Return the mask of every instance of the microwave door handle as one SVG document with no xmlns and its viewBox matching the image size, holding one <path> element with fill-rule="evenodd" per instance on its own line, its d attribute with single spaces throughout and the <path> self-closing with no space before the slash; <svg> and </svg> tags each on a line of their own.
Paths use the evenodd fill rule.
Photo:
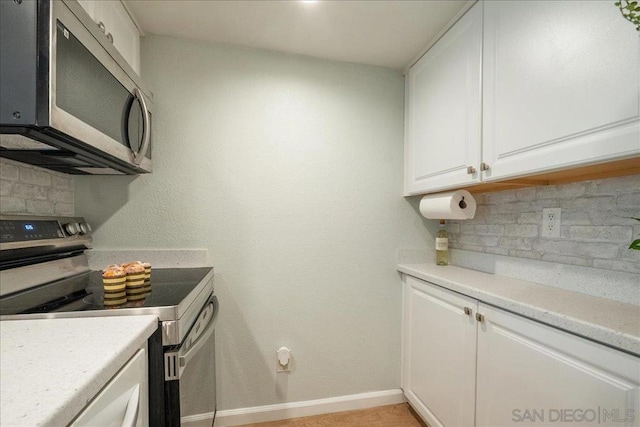
<svg viewBox="0 0 640 427">
<path fill-rule="evenodd" d="M 147 108 L 146 102 L 142 93 L 139 88 L 135 87 L 133 93 L 134 97 L 137 99 L 140 104 L 142 110 L 143 116 L 143 141 L 141 146 L 138 152 L 134 152 L 134 164 L 140 165 L 144 158 L 147 152 L 149 146 L 151 134 L 150 133 L 151 129 L 150 128 L 151 125 L 149 112 Z"/>
</svg>

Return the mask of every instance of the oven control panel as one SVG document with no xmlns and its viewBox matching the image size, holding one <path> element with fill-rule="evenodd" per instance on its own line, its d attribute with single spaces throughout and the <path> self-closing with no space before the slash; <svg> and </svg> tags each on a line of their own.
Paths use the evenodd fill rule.
<svg viewBox="0 0 640 427">
<path fill-rule="evenodd" d="M 0 218 L 0 243 L 14 243 L 23 242 L 27 244 L 32 241 L 58 239 L 63 239 L 80 235 L 90 234 L 91 230 L 90 225 L 81 218 L 71 218 L 31 217 L 12 217 L 4 216 Z"/>
<path fill-rule="evenodd" d="M 52 220 L 36 220 L 32 221 L 24 220 L 2 220 L 0 223 L 0 242 L 4 243 L 24 241 L 35 240 L 63 238 L 64 234 L 58 221 Z"/>
</svg>

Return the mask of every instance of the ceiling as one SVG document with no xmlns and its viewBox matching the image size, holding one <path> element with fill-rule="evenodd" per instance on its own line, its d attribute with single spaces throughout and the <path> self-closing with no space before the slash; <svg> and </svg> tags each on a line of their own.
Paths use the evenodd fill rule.
<svg viewBox="0 0 640 427">
<path fill-rule="evenodd" d="M 464 0 L 351 0 L 302 1 L 298 0 L 281 1 L 263 0 L 252 1 L 236 0 L 221 1 L 191 0 L 123 0 L 145 33 L 179 37 L 306 55 L 321 58 L 380 66 L 400 70 L 408 66 L 447 25 L 468 2 Z"/>
</svg>

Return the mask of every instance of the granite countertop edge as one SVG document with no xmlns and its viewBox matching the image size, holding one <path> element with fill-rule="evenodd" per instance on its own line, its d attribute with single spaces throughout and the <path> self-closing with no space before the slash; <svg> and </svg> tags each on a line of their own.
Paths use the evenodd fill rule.
<svg viewBox="0 0 640 427">
<path fill-rule="evenodd" d="M 424 263 L 425 264 L 398 264 L 397 271 L 468 296 L 478 300 L 589 339 L 640 356 L 640 306 L 632 305 L 527 281 L 477 271 L 455 266 L 442 267 Z"/>
<path fill-rule="evenodd" d="M 127 316 L 78 319 L 54 319 L 6 320 L 1 323 L 3 339 L 11 341 L 16 337 L 25 344 L 6 348 L 3 341 L 2 363 L 15 365 L 19 360 L 28 358 L 26 349 L 42 349 L 48 346 L 48 363 L 30 363 L 30 373 L 20 378 L 14 371 L 16 367 L 2 366 L 2 409 L 0 424 L 15 425 L 67 425 L 77 416 L 146 341 L 157 328 L 157 316 L 144 315 L 133 318 Z M 62 334 L 72 334 L 74 330 L 80 331 L 84 338 L 94 333 L 96 343 L 84 342 L 85 349 L 76 352 L 63 346 L 56 348 L 50 344 L 58 338 L 63 342 Z M 116 327 L 128 329 L 120 333 L 111 331 L 110 338 L 102 338 L 99 332 Z M 68 373 L 74 363 L 78 364 L 78 369 L 71 375 L 64 375 L 64 383 L 55 383 L 51 378 L 59 380 L 61 374 Z M 47 338 L 42 339 L 39 331 L 47 331 Z M 39 336 L 39 342 L 34 342 L 34 336 Z"/>
</svg>

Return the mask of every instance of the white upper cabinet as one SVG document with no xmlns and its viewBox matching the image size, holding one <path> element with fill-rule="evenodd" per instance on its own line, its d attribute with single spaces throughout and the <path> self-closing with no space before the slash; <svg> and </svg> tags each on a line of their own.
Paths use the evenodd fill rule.
<svg viewBox="0 0 640 427">
<path fill-rule="evenodd" d="M 632 24 L 624 19 L 612 1 L 485 1 L 484 15 L 483 100 L 483 132 L 482 159 L 491 168 L 483 173 L 483 181 L 521 176 L 546 171 L 640 155 L 640 37 Z"/>
<path fill-rule="evenodd" d="M 631 23 L 625 20 L 612 1 L 537 1 L 481 1 L 468 11 L 410 70 L 406 79 L 405 165 L 405 194 L 414 195 L 472 186 L 480 183 L 520 178 L 640 156 L 640 36 Z"/>
<path fill-rule="evenodd" d="M 409 70 L 406 82 L 406 137 L 405 154 L 406 194 L 414 194 L 462 186 L 479 181 L 478 165 L 480 160 L 481 114 L 482 8 L 482 4 L 478 3 L 469 11 Z M 474 173 L 469 167 L 476 169 Z"/>
<path fill-rule="evenodd" d="M 79 2 L 95 22 L 105 33 L 111 39 L 114 46 L 129 64 L 136 73 L 140 74 L 140 33 L 123 5 L 120 1 L 88 0 L 79 0 Z"/>
</svg>

